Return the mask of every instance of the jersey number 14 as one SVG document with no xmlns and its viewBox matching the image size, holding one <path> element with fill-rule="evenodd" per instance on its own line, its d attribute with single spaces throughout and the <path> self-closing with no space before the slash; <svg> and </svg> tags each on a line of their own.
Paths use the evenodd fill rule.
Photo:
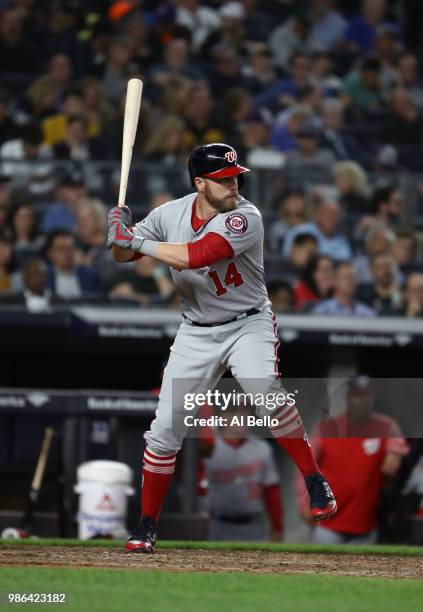
<svg viewBox="0 0 423 612">
<path fill-rule="evenodd" d="M 224 284 L 222 284 L 220 277 L 216 271 L 209 271 L 209 275 L 211 278 L 216 289 L 216 295 L 221 296 L 228 292 L 226 286 L 234 285 L 234 287 L 238 287 L 244 283 L 244 281 L 241 275 L 237 269 L 235 264 L 236 263 L 232 262 L 228 264 L 224 279 Z"/>
</svg>

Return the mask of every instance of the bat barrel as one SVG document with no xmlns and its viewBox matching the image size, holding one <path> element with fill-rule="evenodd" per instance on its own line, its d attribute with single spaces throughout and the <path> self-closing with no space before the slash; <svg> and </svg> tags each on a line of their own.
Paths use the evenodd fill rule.
<svg viewBox="0 0 423 612">
<path fill-rule="evenodd" d="M 143 84 L 141 80 L 133 78 L 128 81 L 126 97 L 123 131 L 121 171 L 118 204 L 119 207 L 123 207 L 125 204 L 128 180 L 130 166 L 132 158 L 132 153 L 136 135 L 142 95 Z"/>
</svg>

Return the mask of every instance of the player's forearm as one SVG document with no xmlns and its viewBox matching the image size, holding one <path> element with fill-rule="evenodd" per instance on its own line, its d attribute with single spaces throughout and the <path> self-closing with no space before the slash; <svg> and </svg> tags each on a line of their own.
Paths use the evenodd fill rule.
<svg viewBox="0 0 423 612">
<path fill-rule="evenodd" d="M 178 270 L 183 270 L 189 268 L 189 258 L 188 247 L 186 243 L 179 244 L 162 242 L 155 242 L 150 240 L 146 240 L 141 244 L 140 252 L 153 258 Z"/>
</svg>

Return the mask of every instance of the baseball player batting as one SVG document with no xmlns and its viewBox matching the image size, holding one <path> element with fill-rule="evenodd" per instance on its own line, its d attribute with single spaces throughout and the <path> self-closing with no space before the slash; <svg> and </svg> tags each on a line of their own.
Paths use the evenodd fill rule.
<svg viewBox="0 0 423 612">
<path fill-rule="evenodd" d="M 192 392 L 203 393 L 205 380 L 211 390 L 227 368 L 246 390 L 244 382 L 252 379 L 266 381 L 266 391 L 281 392 L 277 353 L 279 344 L 276 323 L 266 289 L 263 264 L 263 224 L 259 209 L 239 194 L 244 174 L 248 169 L 238 164 L 236 151 L 226 144 L 216 143 L 198 147 L 190 155 L 188 169 L 195 192 L 157 207 L 144 219 L 133 227 L 130 208 L 114 207 L 108 215 L 108 245 L 117 261 L 132 261 L 144 255 L 148 255 L 169 266 L 173 280 L 181 295 L 182 322 L 176 336 L 164 374 L 157 412 L 150 431 L 145 433 L 146 447 L 144 454 L 141 500 L 142 512 L 140 523 L 126 544 L 126 550 L 134 552 L 154 552 L 159 514 L 187 428 L 183 425 L 186 411 L 180 401 L 172 400 L 172 379 L 198 379 L 198 389 L 189 388 Z M 269 413 L 278 423 L 271 426 L 271 433 L 277 442 L 291 457 L 303 475 L 310 500 L 311 515 L 317 521 L 329 518 L 336 512 L 336 501 L 329 486 L 317 465 L 296 406 L 286 404 Z"/>
</svg>

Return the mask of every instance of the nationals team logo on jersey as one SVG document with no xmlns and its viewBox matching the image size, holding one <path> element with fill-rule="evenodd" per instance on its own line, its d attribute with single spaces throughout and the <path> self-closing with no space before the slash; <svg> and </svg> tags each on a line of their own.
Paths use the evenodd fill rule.
<svg viewBox="0 0 423 612">
<path fill-rule="evenodd" d="M 242 214 L 238 212 L 234 212 L 227 216 L 225 223 L 226 227 L 232 232 L 238 234 L 244 234 L 248 227 L 248 222 L 246 217 Z"/>
<path fill-rule="evenodd" d="M 380 438 L 369 438 L 364 440 L 362 444 L 364 451 L 366 455 L 372 455 L 378 452 L 380 448 L 381 444 L 381 442 Z"/>
</svg>

